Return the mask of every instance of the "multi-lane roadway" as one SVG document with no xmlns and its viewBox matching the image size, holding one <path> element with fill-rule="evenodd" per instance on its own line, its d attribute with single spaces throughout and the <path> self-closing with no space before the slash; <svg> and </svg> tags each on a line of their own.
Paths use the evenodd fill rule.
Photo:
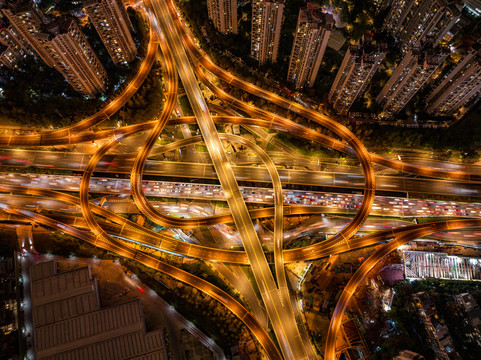
<svg viewBox="0 0 481 360">
<path fill-rule="evenodd" d="M 287 358 L 300 360 L 307 357 L 303 345 L 294 317 L 290 302 L 286 300 L 282 300 L 266 259 L 259 239 L 242 196 L 233 171 L 227 157 L 204 98 L 194 74 L 177 29 L 166 1 L 160 0 L 152 0 L 151 2 L 154 12 L 174 57 L 174 61 L 187 94 L 190 104 L 195 116 L 223 190 L 233 218 L 247 253 L 251 267 L 283 354 Z"/>
<path fill-rule="evenodd" d="M 376 178 L 376 191 L 403 193 L 417 193 L 477 197 L 481 197 L 481 187 L 479 183 L 396 176 L 378 176 Z M 83 171 L 92 154 L 69 152 L 58 152 L 34 150 L 10 149 L 0 150 L 0 161 L 1 165 L 23 168 L 31 166 L 48 169 L 61 169 L 79 171 Z M 352 173 L 345 173 L 350 169 L 345 167 L 338 167 L 339 172 L 314 171 L 299 169 L 285 169 L 283 165 L 278 165 L 278 171 L 283 185 L 289 184 L 348 189 L 363 189 L 364 181 L 362 174 Z M 209 163 L 146 160 L 143 173 L 147 175 L 156 175 L 166 177 L 179 177 L 203 179 L 218 179 L 214 167 Z M 229 157 L 235 176 L 239 181 L 260 182 L 270 182 L 270 177 L 265 167 L 258 164 L 257 158 L 252 158 L 251 165 L 235 165 L 238 158 L 234 155 Z M 121 173 L 130 173 L 135 160 L 122 155 L 109 154 L 103 157 L 96 168 L 96 172 Z M 286 164 L 284 160 L 277 158 L 272 158 L 277 164 Z M 156 155 L 162 147 L 154 150 Z"/>
<path fill-rule="evenodd" d="M 459 201 L 425 200 L 400 197 L 376 196 L 373 205 L 372 215 L 383 216 L 408 217 L 436 217 L 440 216 L 457 217 L 481 217 L 481 204 L 474 202 L 470 203 Z M 298 210 L 296 214 L 301 214 L 301 208 L 305 214 L 315 213 L 354 214 L 362 204 L 362 195 L 341 193 L 300 190 L 289 190 L 283 189 L 284 204 Z M 225 201 L 226 197 L 219 185 L 148 180 L 144 180 L 142 184 L 145 195 L 158 197 L 188 199 Z M 77 176 L 37 174 L 26 174 L 0 173 L 0 181 L 4 184 L 29 186 L 60 191 L 79 191 L 81 178 Z M 128 196 L 130 192 L 130 184 L 127 179 L 111 178 L 91 178 L 89 188 L 89 192 Z M 261 205 L 273 205 L 274 193 L 271 188 L 241 186 L 240 189 L 245 202 Z M 125 206 L 117 211 L 130 209 L 130 203 L 124 202 Z M 220 220 L 231 221 L 231 219 L 218 218 Z M 203 214 L 199 214 L 194 218 L 201 218 Z M 255 214 L 251 210 L 251 216 Z M 274 215 L 270 211 L 269 216 Z"/>
</svg>

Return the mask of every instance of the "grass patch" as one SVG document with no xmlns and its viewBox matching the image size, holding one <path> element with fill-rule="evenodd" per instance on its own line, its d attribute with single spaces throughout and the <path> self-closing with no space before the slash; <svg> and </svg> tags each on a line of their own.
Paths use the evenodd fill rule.
<svg viewBox="0 0 481 360">
<path fill-rule="evenodd" d="M 245 274 L 255 293 L 258 299 L 262 301 L 262 297 L 259 289 L 256 283 L 253 272 L 249 266 L 244 266 L 240 265 L 240 266 L 242 270 Z"/>
<path fill-rule="evenodd" d="M 207 147 L 205 145 L 195 144 L 195 151 L 198 152 L 208 152 Z"/>
<path fill-rule="evenodd" d="M 186 116 L 193 116 L 194 114 L 187 96 L 186 95 L 179 97 L 179 104 L 182 110 L 183 115 Z"/>
</svg>

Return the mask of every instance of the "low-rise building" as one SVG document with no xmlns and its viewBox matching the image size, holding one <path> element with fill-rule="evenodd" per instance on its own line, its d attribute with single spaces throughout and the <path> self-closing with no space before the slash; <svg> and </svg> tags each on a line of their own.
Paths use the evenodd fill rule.
<svg viewBox="0 0 481 360">
<path fill-rule="evenodd" d="M 428 342 L 435 353 L 438 359 L 445 360 L 457 359 L 458 357 L 453 345 L 452 339 L 450 335 L 449 330 L 442 320 L 439 319 L 436 307 L 429 295 L 424 292 L 420 292 L 413 295 L 413 298 L 416 308 L 428 335 Z"/>
<path fill-rule="evenodd" d="M 141 300 L 134 300 L 118 305 L 102 308 L 99 299 L 97 283 L 88 266 L 70 271 L 59 273 L 55 262 L 51 261 L 35 265 L 30 268 L 32 315 L 34 330 L 34 348 L 37 359 L 59 360 L 63 359 L 118 360 L 135 358 L 139 359 L 166 360 L 167 356 L 162 329 L 150 332 L 146 332 L 144 314 Z"/>
<path fill-rule="evenodd" d="M 395 356 L 393 360 L 424 360 L 424 357 L 421 355 L 412 351 L 408 350 L 403 350 L 396 356 Z"/>
<path fill-rule="evenodd" d="M 478 305 L 476 301 L 472 295 L 468 293 L 463 293 L 455 297 L 458 303 L 463 309 L 466 313 L 468 318 L 469 323 L 479 331 L 481 331 L 481 312 Z"/>
</svg>

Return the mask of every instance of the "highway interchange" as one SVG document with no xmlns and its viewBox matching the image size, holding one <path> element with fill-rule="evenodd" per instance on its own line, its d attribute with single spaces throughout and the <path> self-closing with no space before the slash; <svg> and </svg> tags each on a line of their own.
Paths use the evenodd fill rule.
<svg viewBox="0 0 481 360">
<path fill-rule="evenodd" d="M 309 342 L 298 325 L 286 283 L 284 263 L 311 260 L 388 241 L 363 263 L 345 287 L 332 317 L 323 358 L 331 360 L 336 359 L 336 339 L 349 301 L 361 282 L 383 257 L 409 241 L 441 231 L 481 226 L 480 205 L 376 196 L 376 190 L 407 193 L 412 191 L 473 196 L 479 196 L 481 177 L 478 173 L 436 169 L 389 159 L 369 152 L 347 128 L 322 114 L 250 84 L 216 66 L 197 48 L 170 0 L 150 0 L 143 9 L 150 19 L 150 35 L 148 51 L 136 75 L 119 96 L 109 102 L 104 109 L 72 126 L 43 133 L 23 135 L 0 135 L 0 146 L 30 147 L 77 144 L 99 140 L 103 143 L 93 154 L 55 153 L 42 150 L 3 149 L 0 157 L 2 165 L 52 167 L 83 171 L 82 178 L 60 175 L 0 175 L 0 192 L 52 199 L 80 208 L 83 218 L 68 216 L 47 216 L 8 202 L 5 198 L 0 198 L 0 210 L 11 220 L 28 219 L 48 228 L 56 229 L 165 273 L 206 293 L 227 307 L 247 326 L 271 359 L 315 359 Z M 280 170 L 268 153 L 252 142 L 236 135 L 219 133 L 216 125 L 230 123 L 286 131 L 357 158 L 362 174 L 344 174 L 315 171 L 310 169 Z M 142 247 L 133 242 L 176 254 L 219 262 L 250 265 L 278 343 L 278 348 L 265 329 L 243 305 L 223 291 L 206 281 L 166 263 L 144 252 Z M 172 229 L 191 229 L 230 222 L 234 222 L 245 251 L 222 249 L 184 242 L 166 233 L 156 233 L 90 200 L 89 195 L 92 191 L 130 194 L 139 211 L 155 223 Z M 109 118 L 127 102 L 146 78 L 159 49 L 163 56 L 166 89 L 163 110 L 152 122 L 96 131 L 94 127 Z M 328 239 L 302 248 L 283 250 L 283 218 L 288 215 L 331 212 L 348 211 L 354 215 L 348 224 Z M 198 198 L 226 200 L 231 212 L 201 217 L 173 217 L 161 211 L 147 200 L 146 195 L 187 198 L 198 184 L 141 180 L 144 174 L 192 178 L 218 179 L 220 186 L 206 184 L 198 190 Z M 302 116 L 336 134 L 334 138 L 235 98 L 210 82 L 204 72 L 209 72 L 224 82 Z M 438 216 L 461 217 L 456 219 L 395 228 L 360 237 L 354 237 L 370 214 L 398 216 Z M 204 141 L 212 163 L 172 163 L 150 159 L 166 152 L 197 143 Z M 234 166 L 223 145 L 223 141 L 238 142 L 256 154 L 263 167 Z M 197 124 L 201 134 L 160 147 L 154 147 L 165 126 Z M 199 86 L 199 82 L 210 89 L 227 106 L 247 114 L 249 118 L 232 115 L 212 115 Z M 252 219 L 274 217 L 273 253 L 265 253 Z M 362 195 L 324 193 L 309 191 L 281 189 L 287 183 L 357 189 L 362 190 Z M 178 91 L 177 74 L 182 82 L 195 117 L 172 117 Z M 405 173 L 424 176 L 420 179 L 381 177 L 375 174 L 373 163 Z M 146 133 L 136 152 L 113 154 L 125 139 Z M 273 189 L 239 187 L 238 180 L 272 183 Z M 102 171 L 112 173 L 130 173 L 130 182 L 125 179 L 91 178 Z M 249 211 L 246 201 L 273 206 Z M 286 151 L 286 163 L 294 155 Z M 67 194 L 65 190 L 78 192 L 78 196 Z M 274 264 L 275 272 L 271 272 L 270 263 Z M 134 242 L 121 241 L 118 236 Z"/>
</svg>

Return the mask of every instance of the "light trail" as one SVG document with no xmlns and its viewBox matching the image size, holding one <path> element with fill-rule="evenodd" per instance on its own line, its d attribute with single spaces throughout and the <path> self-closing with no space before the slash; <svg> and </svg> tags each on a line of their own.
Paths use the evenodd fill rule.
<svg viewBox="0 0 481 360">
<path fill-rule="evenodd" d="M 167 84 L 168 88 L 167 99 L 164 104 L 164 107 L 158 121 L 155 125 L 145 143 L 136 157 L 131 173 L 131 192 L 135 203 L 141 212 L 148 218 L 157 223 L 164 226 L 171 226 L 168 221 L 171 217 L 159 216 L 154 207 L 150 204 L 146 198 L 142 188 L 142 177 L 146 161 L 149 154 L 165 126 L 174 108 L 177 98 L 178 85 L 177 76 L 175 69 L 174 61 L 171 52 L 159 27 L 157 21 L 151 21 L 155 26 L 155 31 L 158 32 L 158 37 L 161 39 L 160 44 L 167 70 Z M 150 18 L 155 19 L 151 13 Z"/>
<path fill-rule="evenodd" d="M 425 235 L 449 229 L 481 225 L 481 220 L 464 220 L 442 221 L 390 230 L 359 238 L 352 238 L 369 215 L 374 199 L 375 180 L 371 161 L 398 170 L 424 176 L 481 182 L 481 175 L 433 169 L 390 160 L 368 152 L 360 141 L 346 128 L 326 116 L 241 80 L 213 64 L 206 56 L 201 54 L 186 33 L 171 1 L 153 0 L 150 4 L 150 36 L 148 52 L 135 78 L 121 94 L 98 113 L 69 127 L 42 134 L 21 136 L 0 136 L 0 144 L 22 146 L 35 146 L 59 144 L 70 144 L 97 139 L 108 139 L 89 161 L 81 182 L 79 198 L 47 190 L 28 188 L 25 193 L 45 196 L 49 195 L 68 202 L 80 204 L 86 227 L 92 230 L 93 235 L 68 225 L 12 205 L 0 204 L 1 210 L 11 215 L 29 218 L 45 226 L 56 228 L 98 246 L 166 273 L 209 294 L 226 306 L 248 326 L 273 360 L 282 358 L 278 350 L 263 329 L 244 308 L 229 296 L 205 281 L 124 245 L 110 236 L 93 216 L 94 212 L 122 225 L 119 233 L 148 246 L 156 246 L 161 250 L 204 259 L 237 263 L 250 262 L 283 354 L 287 358 L 299 360 L 307 357 L 293 314 L 285 281 L 284 262 L 309 260 L 379 243 L 394 238 L 366 261 L 347 285 L 336 308 L 328 334 L 326 359 L 334 359 L 336 335 L 348 302 L 358 285 L 374 265 L 400 244 Z M 257 150 L 255 145 L 245 141 L 263 160 L 269 170 L 275 190 L 275 208 L 248 212 L 213 121 L 219 122 L 260 126 L 288 132 L 357 157 L 360 162 L 364 176 L 364 197 L 359 212 L 345 228 L 327 241 L 298 249 L 282 251 L 282 215 L 296 213 L 305 213 L 305 209 L 283 207 L 279 176 L 272 161 L 264 152 Z M 233 215 L 195 219 L 176 219 L 157 212 L 146 200 L 141 187 L 141 180 L 145 162 L 158 136 L 166 124 L 187 124 L 197 122 L 200 128 Z M 179 228 L 206 226 L 219 223 L 228 219 L 235 222 L 247 252 L 215 249 L 189 244 L 156 234 L 100 207 L 90 204 L 88 196 L 90 179 L 98 162 L 121 138 L 154 128 L 138 156 L 132 174 L 132 187 L 135 201 L 148 217 L 168 226 Z M 103 121 L 125 104 L 147 76 L 153 61 L 158 42 L 155 30 L 160 23 L 168 47 L 161 43 L 167 67 L 168 90 L 166 105 L 157 121 L 106 131 L 79 133 Z M 222 80 L 240 89 L 300 115 L 325 127 L 341 138 L 345 143 L 271 113 L 249 105 L 229 95 L 210 83 L 200 69 L 196 68 L 197 77 L 217 96 L 229 105 L 245 112 L 254 118 L 243 118 L 231 116 L 211 117 L 184 49 L 190 50 L 193 60 Z M 279 287 L 277 287 L 251 220 L 253 214 L 263 217 L 274 215 L 275 229 L 275 248 L 273 258 Z M 193 118 L 168 119 L 173 107 L 177 86 L 174 63 L 183 83 L 197 119 Z M 11 191 L 16 187 L 0 186 L 0 190 Z"/>
<path fill-rule="evenodd" d="M 24 217 L 31 219 L 38 223 L 64 232 L 106 250 L 124 257 L 138 262 L 148 267 L 162 272 L 201 291 L 215 299 L 225 306 L 247 326 L 269 355 L 270 359 L 275 360 L 282 360 L 282 357 L 271 339 L 264 329 L 250 313 L 239 303 L 227 293 L 205 280 L 152 257 L 141 252 L 133 250 L 123 245 L 112 239 L 107 241 L 103 241 L 96 236 L 77 229 L 65 224 L 60 223 L 42 215 L 11 205 L 0 203 L 0 210 L 7 213 Z"/>
<path fill-rule="evenodd" d="M 292 308 L 285 305 L 280 297 L 259 239 L 255 230 L 233 172 L 225 153 L 217 131 L 197 82 L 177 31 L 167 4 L 164 0 L 152 0 L 151 4 L 157 20 L 165 36 L 167 42 L 172 52 L 175 63 L 204 140 L 228 202 L 230 210 L 245 249 L 257 284 L 264 302 L 282 351 L 285 357 L 298 360 L 305 359 L 306 355 L 293 313 Z"/>
</svg>

